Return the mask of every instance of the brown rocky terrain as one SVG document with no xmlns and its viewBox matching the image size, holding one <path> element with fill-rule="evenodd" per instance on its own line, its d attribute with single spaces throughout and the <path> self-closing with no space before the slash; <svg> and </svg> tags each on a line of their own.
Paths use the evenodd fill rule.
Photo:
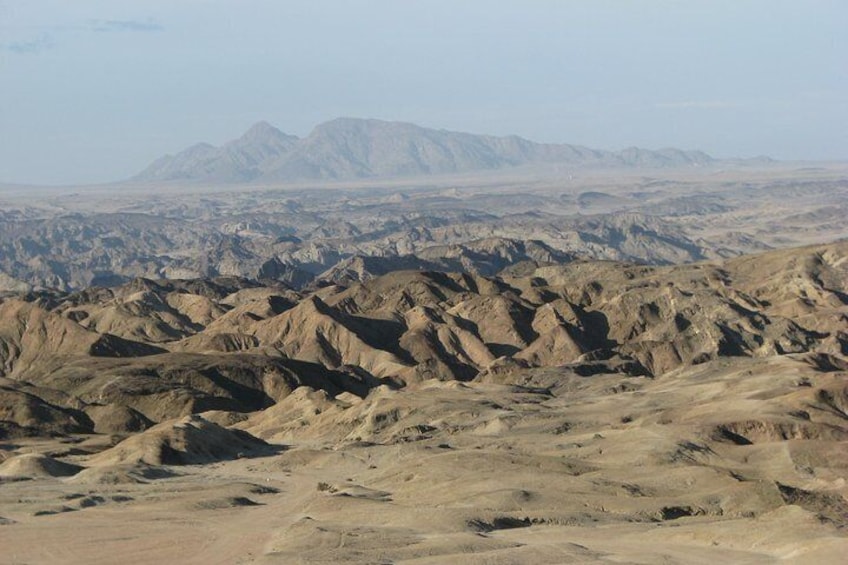
<svg viewBox="0 0 848 565">
<path fill-rule="evenodd" d="M 186 280 L 137 279 L 115 287 L 9 293 L 0 301 L 0 545 L 10 562 L 113 562 L 117 553 L 127 563 L 158 561 L 370 563 L 750 562 L 839 562 L 848 547 L 848 242 L 818 245 L 694 263 L 660 266 L 559 255 L 544 244 L 492 241 L 446 245 L 407 270 L 381 272 L 366 261 L 352 261 L 321 283 L 296 290 L 280 282 L 231 276 Z M 488 272 L 431 270 L 437 260 L 472 260 L 485 253 Z"/>
</svg>

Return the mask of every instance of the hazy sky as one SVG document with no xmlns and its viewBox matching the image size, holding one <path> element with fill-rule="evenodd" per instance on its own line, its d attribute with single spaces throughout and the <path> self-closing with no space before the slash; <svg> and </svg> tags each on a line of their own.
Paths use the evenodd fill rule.
<svg viewBox="0 0 848 565">
<path fill-rule="evenodd" d="M 415 122 L 425 126 L 491 134 L 516 134 L 538 141 L 576 143 L 610 150 L 629 146 L 698 148 L 720 157 L 767 154 L 780 159 L 848 159 L 848 3 L 844 0 L 512 0 L 336 0 L 0 0 L 0 181 L 26 183 L 86 183 L 129 177 L 157 157 L 203 140 L 216 144 L 237 137 L 255 121 L 266 120 L 289 133 L 306 136 L 315 124 L 339 116 L 368 117 Z"/>
</svg>

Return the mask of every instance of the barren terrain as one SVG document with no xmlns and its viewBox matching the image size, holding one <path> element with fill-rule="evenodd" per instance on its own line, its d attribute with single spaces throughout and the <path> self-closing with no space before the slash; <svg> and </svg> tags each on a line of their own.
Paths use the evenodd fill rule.
<svg viewBox="0 0 848 565">
<path fill-rule="evenodd" d="M 683 167 L 602 169 L 565 164 L 414 178 L 380 178 L 242 186 L 211 182 L 143 181 L 74 189 L 5 187 L 0 195 L 0 536 L 4 562 L 390 563 L 838 562 L 848 548 L 848 243 L 848 169 L 838 164 L 819 166 L 707 160 Z M 268 149 L 253 138 L 203 153 L 230 167 L 238 151 Z M 200 166 L 191 152 L 159 165 L 158 175 Z"/>
<path fill-rule="evenodd" d="M 149 1 L 0 1 L 0 565 L 279 564 L 283 565 L 848 564 L 848 33 L 848 2 L 649 2 Z"/>
<path fill-rule="evenodd" d="M 515 263 L 559 263 L 572 257 L 669 264 L 721 258 L 771 249 L 834 241 L 848 236 L 844 219 L 848 210 L 848 170 L 845 165 L 739 164 L 720 162 L 700 167 L 606 171 L 567 165 L 460 175 L 237 187 L 202 183 L 129 184 L 71 189 L 0 188 L 0 289 L 57 288 L 67 290 L 123 284 L 135 278 L 198 278 L 225 275 L 284 282 L 298 289 L 324 278 L 343 283 L 404 269 L 459 271 L 490 276 Z"/>
<path fill-rule="evenodd" d="M 416 269 L 295 291 L 284 284 L 229 277 L 169 281 L 135 280 L 121 287 L 11 294 L 2 301 L 0 407 L 0 543 L 9 562 L 129 562 L 425 563 L 704 562 L 839 562 L 846 551 L 848 440 L 848 244 L 838 243 L 676 266 L 576 260 L 514 266 L 494 277 Z"/>
</svg>

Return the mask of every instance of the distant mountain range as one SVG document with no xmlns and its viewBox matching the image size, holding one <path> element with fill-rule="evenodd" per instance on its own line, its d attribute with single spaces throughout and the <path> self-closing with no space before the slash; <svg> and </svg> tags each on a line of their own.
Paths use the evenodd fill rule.
<svg viewBox="0 0 848 565">
<path fill-rule="evenodd" d="M 713 158 L 701 151 L 685 151 L 671 148 L 652 151 L 634 147 L 614 152 L 564 144 L 540 144 L 515 136 L 499 137 L 430 129 L 407 123 L 365 119 L 341 118 L 318 125 L 305 139 L 286 134 L 266 122 L 257 123 L 239 138 L 218 147 L 203 142 L 174 155 L 167 155 L 155 161 L 131 180 L 142 182 L 175 181 L 196 181 L 220 183 L 277 182 L 304 180 L 412 176 L 481 171 L 537 164 L 560 164 L 584 167 L 680 167 L 705 165 L 714 162 Z"/>
</svg>

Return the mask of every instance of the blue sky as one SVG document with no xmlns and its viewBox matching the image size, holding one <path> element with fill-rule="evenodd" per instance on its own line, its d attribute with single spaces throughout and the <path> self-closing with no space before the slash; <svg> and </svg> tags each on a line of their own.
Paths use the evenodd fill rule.
<svg viewBox="0 0 848 565">
<path fill-rule="evenodd" d="M 491 134 L 517 134 L 537 141 L 573 143 L 612 150 L 629 146 L 699 148 L 717 156 L 769 155 L 781 159 L 848 159 L 848 3 L 843 0 L 582 0 L 452 0 L 335 0 L 0 0 L 0 182 L 61 184 L 104 182 L 130 176 L 158 157 L 202 140 L 217 144 L 236 137 L 256 121 L 266 120 L 289 133 L 306 136 L 315 124 L 340 116 L 368 117 L 415 122 L 425 126 Z"/>
</svg>

